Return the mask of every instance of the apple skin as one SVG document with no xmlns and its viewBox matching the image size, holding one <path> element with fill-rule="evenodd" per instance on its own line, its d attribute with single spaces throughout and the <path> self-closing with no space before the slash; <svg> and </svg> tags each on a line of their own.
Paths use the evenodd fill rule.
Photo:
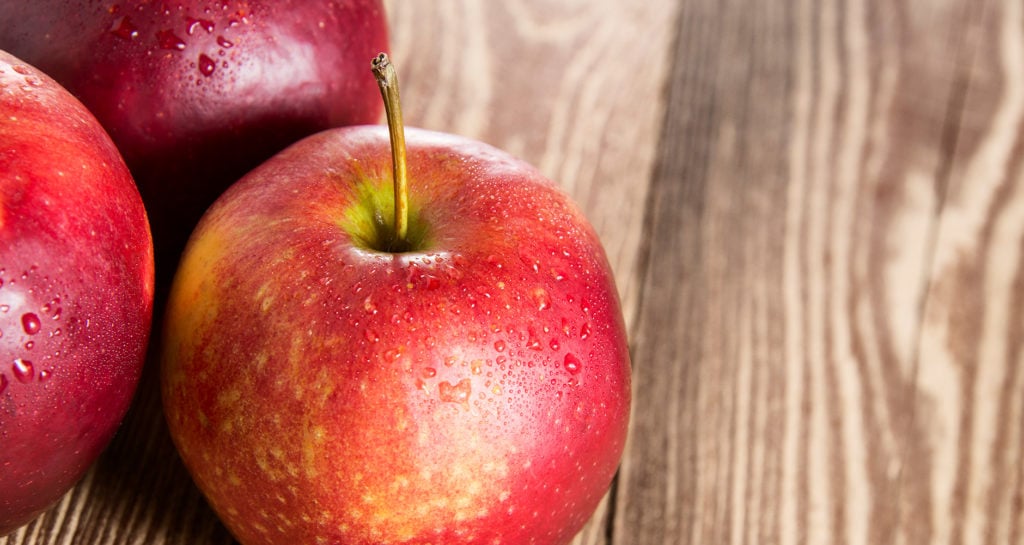
<svg viewBox="0 0 1024 545">
<path fill-rule="evenodd" d="M 334 129 L 302 140 L 266 162 L 229 189 L 204 216 L 185 251 L 169 297 L 164 332 L 161 390 L 171 434 L 187 468 L 226 526 L 245 545 L 291 543 L 372 544 L 568 543 L 591 515 L 610 484 L 624 448 L 630 407 L 630 363 L 620 304 L 606 256 L 591 226 L 565 195 L 530 166 L 488 145 L 449 135 L 407 128 L 411 252 L 396 253 L 374 250 L 373 233 L 387 230 L 393 208 L 389 138 L 385 126 Z"/>
<path fill-rule="evenodd" d="M 125 164 L 107 133 L 79 101 L 47 76 L 5 52 L 0 52 L 0 536 L 12 532 L 57 501 L 83 474 L 109 442 L 129 406 L 140 375 L 150 331 L 153 299 L 153 249 L 143 203 Z"/>
<path fill-rule="evenodd" d="M 378 122 L 382 111 L 379 93 L 372 79 L 366 77 L 367 59 L 389 48 L 385 13 L 380 0 L 337 0 L 329 3 L 300 0 L 185 0 L 173 1 L 115 0 L 6 0 L 0 3 L 0 47 L 42 70 L 78 97 L 97 117 L 118 146 L 137 183 L 149 213 L 157 254 L 158 274 L 169 282 L 184 244 L 202 213 L 230 184 L 281 149 L 303 137 L 330 127 Z"/>
</svg>

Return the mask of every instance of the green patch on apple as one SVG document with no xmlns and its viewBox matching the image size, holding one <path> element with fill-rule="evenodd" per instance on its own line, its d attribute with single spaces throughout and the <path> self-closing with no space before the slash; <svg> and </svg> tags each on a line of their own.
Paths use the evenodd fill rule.
<svg viewBox="0 0 1024 545">
<path fill-rule="evenodd" d="M 383 179 L 364 179 L 354 186 L 354 203 L 345 209 L 344 218 L 340 225 L 350 236 L 355 246 L 367 250 L 385 253 L 425 252 L 430 250 L 430 228 L 419 213 L 420 208 L 414 199 L 410 203 L 408 213 L 408 228 L 404 238 L 399 237 L 394 223 L 395 208 L 392 181 Z"/>
</svg>

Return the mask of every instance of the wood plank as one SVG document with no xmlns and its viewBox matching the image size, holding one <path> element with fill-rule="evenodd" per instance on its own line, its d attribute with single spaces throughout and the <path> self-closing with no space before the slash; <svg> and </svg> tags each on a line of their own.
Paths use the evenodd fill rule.
<svg viewBox="0 0 1024 545">
<path fill-rule="evenodd" d="M 1024 141 L 1021 130 L 1024 114 L 1024 6 L 1016 1 L 976 3 L 970 16 L 961 72 L 962 106 L 951 131 L 947 189 L 943 198 L 920 336 L 914 425 L 908 452 L 899 537 L 902 543 L 966 544 L 1019 543 L 1024 539 L 1024 324 L 1020 312 L 1024 304 Z"/>
<path fill-rule="evenodd" d="M 650 245 L 635 331 L 636 418 L 619 482 L 613 544 L 742 543 L 924 543 L 905 532 L 914 526 L 903 492 L 928 484 L 914 468 L 921 433 L 917 433 L 918 343 L 942 201 L 950 166 L 948 154 L 960 111 L 975 2 L 717 2 L 708 0 L 683 3 L 665 123 L 645 230 Z"/>
<path fill-rule="evenodd" d="M 635 275 L 646 192 L 656 150 L 669 42 L 673 27 L 675 3 L 669 0 L 642 3 L 521 0 L 497 3 L 480 0 L 446 0 L 437 2 L 387 2 L 393 32 L 392 56 L 400 70 L 405 117 L 408 124 L 479 138 L 523 157 L 536 165 L 575 197 L 599 231 L 618 279 L 626 309 L 634 307 L 639 284 Z M 114 442 L 84 480 L 41 519 L 0 541 L 0 545 L 209 544 L 235 543 L 203 500 L 177 458 L 162 418 L 154 366 L 150 363 L 134 405 Z M 575 541 L 579 545 L 607 542 L 607 501 Z"/>
</svg>

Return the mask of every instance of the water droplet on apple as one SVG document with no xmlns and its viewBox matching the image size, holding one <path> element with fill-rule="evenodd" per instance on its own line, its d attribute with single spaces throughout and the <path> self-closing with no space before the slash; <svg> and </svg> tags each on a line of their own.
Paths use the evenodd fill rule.
<svg viewBox="0 0 1024 545">
<path fill-rule="evenodd" d="M 189 36 L 194 35 L 197 29 L 201 28 L 208 33 L 212 33 L 215 27 L 214 22 L 206 19 L 199 19 L 190 17 L 186 19 L 186 31 Z"/>
<path fill-rule="evenodd" d="M 589 322 L 582 324 L 580 331 L 580 338 L 585 340 L 590 336 L 591 332 L 591 328 Z"/>
<path fill-rule="evenodd" d="M 442 401 L 456 403 L 467 404 L 471 394 L 471 384 L 470 379 L 466 378 L 459 381 L 457 384 L 453 385 L 448 381 L 444 381 L 439 384 L 439 397 Z"/>
<path fill-rule="evenodd" d="M 423 287 L 429 291 L 434 290 L 440 287 L 441 283 L 440 279 L 435 276 L 427 273 L 424 277 L 423 282 L 424 282 Z"/>
<path fill-rule="evenodd" d="M 497 352 L 503 352 L 506 348 L 506 344 L 503 340 L 499 340 L 494 343 L 494 347 Z"/>
<path fill-rule="evenodd" d="M 41 322 L 38 316 L 34 313 L 26 313 L 21 318 L 23 328 L 26 334 L 33 335 L 39 332 L 41 326 Z"/>
<path fill-rule="evenodd" d="M 552 338 L 549 343 L 550 348 L 555 351 L 558 351 L 560 348 L 560 344 L 558 340 L 554 338 Z"/>
<path fill-rule="evenodd" d="M 367 329 L 364 333 L 366 340 L 373 343 L 376 343 L 380 341 L 379 335 L 375 332 L 373 330 Z"/>
<path fill-rule="evenodd" d="M 437 372 L 435 368 L 431 367 L 427 367 L 423 369 L 422 374 L 424 378 L 432 378 L 436 376 Z"/>
<path fill-rule="evenodd" d="M 535 333 L 531 327 L 529 331 L 529 336 L 527 342 L 527 347 L 531 350 L 539 351 L 543 349 L 542 343 L 538 340 Z"/>
<path fill-rule="evenodd" d="M 429 291 L 435 290 L 439 288 L 441 284 L 440 278 L 430 273 L 423 272 L 421 268 L 414 265 L 409 267 L 407 278 L 407 287 L 422 289 Z"/>
<path fill-rule="evenodd" d="M 186 48 L 186 43 L 169 29 L 159 30 L 156 34 L 158 42 L 158 44 L 162 49 L 182 51 Z"/>
<path fill-rule="evenodd" d="M 227 39 L 222 36 L 218 36 L 216 42 L 217 40 L 218 45 L 226 49 L 233 47 L 234 43 Z"/>
<path fill-rule="evenodd" d="M 531 293 L 533 299 L 537 306 L 538 310 L 545 310 L 550 308 L 551 302 L 547 291 L 543 288 L 537 287 Z"/>
<path fill-rule="evenodd" d="M 31 361 L 20 358 L 16 358 L 13 363 L 12 368 L 13 373 L 20 383 L 30 383 L 34 376 L 34 368 Z"/>
<path fill-rule="evenodd" d="M 29 341 L 25 343 L 24 348 L 27 350 L 31 350 L 33 349 L 35 345 L 34 341 Z"/>
<path fill-rule="evenodd" d="M 115 19 L 115 20 L 110 30 L 112 34 L 122 39 L 129 40 L 136 38 L 139 34 L 137 29 L 126 15 Z"/>
<path fill-rule="evenodd" d="M 0 373 L 0 394 L 2 394 L 6 389 L 8 385 L 8 380 L 6 375 L 2 373 Z"/>
<path fill-rule="evenodd" d="M 49 370 L 41 370 L 39 374 L 39 380 L 40 382 L 44 382 L 48 380 L 52 377 L 52 372 Z"/>
<path fill-rule="evenodd" d="M 564 368 L 571 374 L 576 374 L 580 372 L 582 365 L 582 363 L 577 357 L 570 353 L 567 353 L 564 359 L 563 364 Z"/>
<path fill-rule="evenodd" d="M 215 70 L 216 66 L 216 62 L 205 54 L 199 54 L 198 65 L 200 73 L 204 76 L 208 76 L 212 75 Z"/>
<path fill-rule="evenodd" d="M 524 264 L 535 272 L 539 272 L 540 268 L 539 263 L 532 255 L 528 254 L 526 250 L 520 250 L 519 257 L 523 264 Z"/>
<path fill-rule="evenodd" d="M 11 68 L 17 73 L 23 75 L 27 75 L 31 74 L 31 69 L 24 65 L 13 65 Z M 24 279 L 24 274 L 23 277 Z"/>
<path fill-rule="evenodd" d="M 59 308 L 61 300 L 59 296 L 54 296 L 50 301 L 42 305 L 41 310 L 42 314 L 47 315 L 53 315 L 54 311 Z"/>
<path fill-rule="evenodd" d="M 372 314 L 377 314 L 377 307 L 373 300 L 372 296 L 367 296 L 364 300 L 363 307 L 366 312 Z"/>
</svg>

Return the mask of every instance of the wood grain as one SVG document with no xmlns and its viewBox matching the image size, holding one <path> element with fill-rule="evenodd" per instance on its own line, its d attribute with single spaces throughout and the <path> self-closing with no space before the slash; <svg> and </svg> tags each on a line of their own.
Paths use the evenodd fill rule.
<svg viewBox="0 0 1024 545">
<path fill-rule="evenodd" d="M 1019 543 L 1022 538 L 1022 444 L 1021 302 L 1024 231 L 1020 173 L 1021 7 L 1018 2 L 789 2 L 782 4 L 696 1 L 683 3 L 659 156 L 645 226 L 650 245 L 638 308 L 634 353 L 637 396 L 634 427 L 616 494 L 614 543 Z"/>
<path fill-rule="evenodd" d="M 1024 306 L 1024 190 L 1021 126 L 1024 116 L 1024 6 L 1018 2 L 986 2 L 973 6 L 962 67 L 962 106 L 950 148 L 947 189 L 942 204 L 921 327 L 917 381 L 915 440 L 908 448 L 913 465 L 908 465 L 899 538 L 907 543 L 922 540 L 945 544 L 1020 543 L 1024 538 L 1024 373 L 1024 324 L 1019 313 Z"/>
</svg>

